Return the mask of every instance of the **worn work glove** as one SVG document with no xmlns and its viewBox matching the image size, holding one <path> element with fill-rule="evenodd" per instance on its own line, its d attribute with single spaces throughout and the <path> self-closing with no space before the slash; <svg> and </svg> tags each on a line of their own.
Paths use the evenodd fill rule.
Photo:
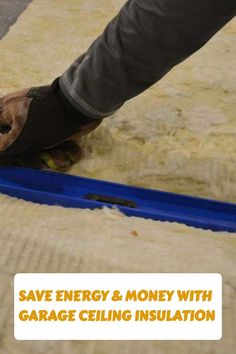
<svg viewBox="0 0 236 354">
<path fill-rule="evenodd" d="M 51 169 L 51 170 L 64 172 L 68 170 L 72 165 L 81 159 L 82 155 L 82 151 L 80 147 L 77 142 L 72 140 L 68 140 L 52 148 L 28 155 L 16 158 L 0 158 L 0 166 L 12 166 L 33 168 L 42 169 Z"/>
<path fill-rule="evenodd" d="M 103 120 L 93 119 L 85 116 L 74 108 L 66 99 L 60 89 L 59 84 L 59 79 L 56 79 L 51 86 L 45 86 L 36 88 L 24 89 L 0 98 L 0 162 L 10 160 L 15 161 L 23 158 L 27 160 L 31 161 L 36 152 L 40 160 L 50 167 L 53 167 L 46 162 L 50 160 L 50 152 L 60 163 L 60 157 L 55 146 L 60 145 L 59 151 L 63 152 L 63 145 L 68 154 L 64 154 L 64 158 L 71 158 L 76 160 L 76 156 L 81 156 L 81 150 L 76 151 L 75 147 L 70 144 L 60 144 L 61 143 L 74 138 L 78 138 L 94 130 Z"/>
</svg>

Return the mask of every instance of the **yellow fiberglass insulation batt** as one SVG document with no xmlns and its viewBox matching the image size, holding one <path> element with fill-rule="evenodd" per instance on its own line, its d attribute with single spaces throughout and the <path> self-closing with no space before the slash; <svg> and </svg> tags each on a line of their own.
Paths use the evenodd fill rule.
<svg viewBox="0 0 236 354">
<path fill-rule="evenodd" d="M 71 173 L 176 192 L 232 201 L 236 201 L 236 109 L 235 105 L 236 87 L 235 53 L 236 49 L 236 21 L 232 21 L 202 49 L 188 60 L 176 68 L 148 91 L 126 104 L 114 117 L 106 119 L 104 124 L 96 131 L 83 141 L 82 146 L 85 152 L 83 160 L 71 169 Z M 103 30 L 108 21 L 117 13 L 124 1 L 110 0 L 76 0 L 64 1 L 34 0 L 32 4 L 5 38 L 0 42 L 0 70 L 1 74 L 0 93 L 31 85 L 48 84 L 56 77 L 62 74 L 69 65 L 81 54 L 85 51 L 92 42 Z"/>
<path fill-rule="evenodd" d="M 3 196 L 0 196 L 0 284 L 0 332 L 1 336 L 0 347 L 0 353 L 9 354 L 63 354 L 72 353 L 99 354 L 142 353 L 153 354 L 191 353 L 198 354 L 232 354 L 235 347 L 236 292 L 236 277 L 235 273 L 236 243 L 235 234 L 219 233 L 186 227 L 180 224 L 165 223 L 137 218 L 128 218 L 116 211 L 107 209 L 94 211 L 42 206 Z M 13 337 L 13 274 L 27 272 L 45 272 L 82 273 L 86 272 L 143 273 L 194 272 L 221 273 L 223 278 L 223 339 L 219 341 L 148 341 L 144 342 L 120 341 L 89 341 L 76 342 L 60 341 L 56 342 L 26 341 L 16 341 Z"/>
<path fill-rule="evenodd" d="M 0 281 L 2 285 L 0 289 L 0 354 L 66 354 L 99 354 L 142 353 L 153 354 L 191 353 L 198 354 L 231 354 L 236 346 L 234 331 L 236 318 L 236 278 L 235 274 L 236 244 L 235 235 L 199 230 L 180 225 L 126 217 L 115 210 L 105 210 L 90 211 L 40 206 L 0 195 Z M 232 21 L 199 52 L 168 74 L 163 80 L 140 96 L 129 102 L 112 118 L 107 118 L 102 126 L 81 142 L 84 152 L 84 158 L 72 168 L 70 173 L 136 185 L 236 202 L 236 86 L 235 54 L 236 48 L 236 22 Z M 12 297 L 13 275 L 17 272 L 215 272 L 223 274 L 223 337 L 222 341 L 154 342 L 91 342 L 46 342 L 16 341 L 13 337 L 13 301 Z M 123 4 L 125 0 L 34 0 L 10 31 L 0 42 L 0 95 L 22 87 L 47 84 L 63 73 L 76 57 L 83 53 Z"/>
</svg>

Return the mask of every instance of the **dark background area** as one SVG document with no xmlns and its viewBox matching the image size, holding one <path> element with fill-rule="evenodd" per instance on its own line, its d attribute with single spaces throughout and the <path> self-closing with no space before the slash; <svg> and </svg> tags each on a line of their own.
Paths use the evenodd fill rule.
<svg viewBox="0 0 236 354">
<path fill-rule="evenodd" d="M 16 21 L 19 15 L 26 9 L 28 5 L 32 0 L 0 0 L 0 39 L 7 33 L 11 25 L 13 25 Z"/>
</svg>

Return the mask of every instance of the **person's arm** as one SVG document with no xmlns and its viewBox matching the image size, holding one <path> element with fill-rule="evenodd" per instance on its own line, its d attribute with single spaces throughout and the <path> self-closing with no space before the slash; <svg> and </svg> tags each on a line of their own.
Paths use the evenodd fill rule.
<svg viewBox="0 0 236 354">
<path fill-rule="evenodd" d="M 158 81 L 170 70 L 199 49 L 221 28 L 236 15 L 236 0 L 129 0 L 114 19 L 109 23 L 104 32 L 91 46 L 85 55 L 76 60 L 60 79 L 60 85 L 68 100 L 79 110 L 92 117 L 97 118 L 111 115 L 127 100 L 139 94 Z"/>
<path fill-rule="evenodd" d="M 103 118 L 110 115 L 122 106 L 125 101 L 137 95 L 156 82 L 172 68 L 203 46 L 219 29 L 235 16 L 236 10 L 236 0 L 129 0 L 114 19 L 110 22 L 102 35 L 96 39 L 87 52 L 77 60 L 73 64 L 64 74 L 49 87 L 33 90 L 24 90 L 18 94 L 12 94 L 0 99 L 0 125 L 9 126 L 9 130 L 0 136 L 0 156 L 12 156 L 26 154 L 55 145 L 64 140 L 74 133 L 84 134 L 97 127 Z"/>
</svg>

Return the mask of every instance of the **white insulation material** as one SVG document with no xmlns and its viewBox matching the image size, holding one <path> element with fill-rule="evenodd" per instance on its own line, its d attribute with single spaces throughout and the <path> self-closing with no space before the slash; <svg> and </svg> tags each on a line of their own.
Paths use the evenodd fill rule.
<svg viewBox="0 0 236 354">
<path fill-rule="evenodd" d="M 0 196 L 1 213 L 0 226 L 0 281 L 3 286 L 0 287 L 0 306 L 1 310 L 0 325 L 1 340 L 0 345 L 0 353 L 8 354 L 45 353 L 62 354 L 73 353 L 104 353 L 108 354 L 129 353 L 144 353 L 157 354 L 175 353 L 188 354 L 192 352 L 201 354 L 218 353 L 232 353 L 235 346 L 236 292 L 236 276 L 235 272 L 236 246 L 236 236 L 225 233 L 216 233 L 190 228 L 183 225 L 157 222 L 138 218 L 127 218 L 115 210 L 99 210 L 95 211 L 70 209 L 55 207 L 42 206 L 25 202 L 7 197 Z M 223 340 L 214 342 L 209 341 L 151 342 L 105 342 L 101 341 L 93 342 L 18 342 L 13 339 L 13 275 L 18 272 L 151 272 L 206 272 L 221 273 L 223 277 L 224 300 L 223 313 Z"/>
<path fill-rule="evenodd" d="M 236 110 L 235 106 L 236 86 L 235 54 L 236 50 L 236 24 L 235 19 L 219 33 L 199 52 L 173 70 L 162 80 L 140 96 L 129 102 L 113 117 L 106 119 L 104 124 L 81 144 L 84 150 L 84 158 L 72 168 L 71 173 L 171 191 L 231 201 L 236 201 Z M 1 55 L 0 60 L 0 94 L 17 88 L 50 83 L 54 78 L 62 74 L 75 58 L 84 52 L 109 21 L 117 12 L 125 1 L 109 0 L 72 0 L 68 1 L 58 0 L 35 0 L 0 44 Z"/>
<path fill-rule="evenodd" d="M 177 354 L 232 354 L 236 345 L 235 333 L 236 311 L 236 234 L 216 233 L 195 229 L 180 225 L 126 217 L 115 210 L 89 211 L 37 205 L 0 195 L 0 354 L 126 354 Z M 236 41 L 236 22 L 232 21 L 204 48 L 171 72 L 163 80 L 140 96 L 129 102 L 113 117 L 107 119 L 101 127 L 80 142 L 84 152 L 82 160 L 73 167 L 69 173 L 170 191 L 236 202 L 236 76 L 235 63 Z M 223 274 L 223 340 L 217 341 L 129 342 L 125 341 L 75 342 L 62 341 L 56 342 L 17 342 L 13 336 L 13 275 L 18 272 L 215 272 Z M 22 87 L 47 84 L 62 73 L 76 57 L 83 53 L 123 4 L 125 0 L 34 0 L 0 44 L 0 94 Z"/>
</svg>

